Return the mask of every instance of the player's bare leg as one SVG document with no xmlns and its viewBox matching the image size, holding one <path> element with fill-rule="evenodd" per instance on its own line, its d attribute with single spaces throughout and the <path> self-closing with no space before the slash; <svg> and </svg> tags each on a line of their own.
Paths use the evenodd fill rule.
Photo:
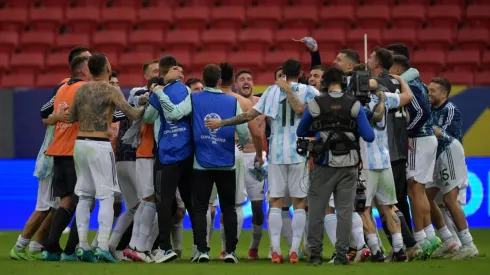
<svg viewBox="0 0 490 275">
<path fill-rule="evenodd" d="M 10 258 L 18 260 L 28 260 L 31 258 L 25 250 L 29 244 L 31 239 L 49 214 L 50 210 L 49 209 L 45 211 L 39 211 L 35 210 L 31 215 L 27 221 L 24 227 L 23 232 L 19 236 L 16 244 L 14 248 L 10 252 Z"/>
<path fill-rule="evenodd" d="M 408 179 L 408 193 L 410 200 L 410 204 L 412 208 L 412 215 L 414 226 L 414 237 L 417 242 L 422 248 L 426 257 L 431 255 L 432 251 L 432 246 L 429 239 L 432 238 L 434 239 L 435 233 L 432 226 L 430 215 L 430 205 L 427 196 L 425 192 L 425 186 L 417 182 L 412 179 Z M 427 237 L 427 234 L 432 235 Z"/>
<path fill-rule="evenodd" d="M 377 230 L 376 227 L 372 221 L 371 215 L 372 215 L 372 207 L 366 207 L 364 212 L 360 214 L 363 224 L 363 229 L 367 240 L 367 244 L 371 251 L 372 261 L 377 262 L 384 262 L 384 257 L 380 247 L 376 233 Z"/>
<path fill-rule="evenodd" d="M 248 255 L 249 259 L 253 260 L 258 259 L 258 248 L 260 244 L 262 237 L 264 218 L 264 214 L 262 209 L 263 200 L 258 201 L 251 201 L 252 215 L 252 239 Z"/>
</svg>

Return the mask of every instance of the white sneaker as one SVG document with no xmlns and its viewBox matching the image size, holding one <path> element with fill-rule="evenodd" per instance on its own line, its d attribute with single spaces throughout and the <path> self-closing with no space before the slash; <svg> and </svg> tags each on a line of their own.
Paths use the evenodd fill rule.
<svg viewBox="0 0 490 275">
<path fill-rule="evenodd" d="M 473 243 L 472 243 L 468 245 L 464 245 L 457 251 L 456 255 L 451 259 L 454 260 L 463 260 L 472 258 L 478 255 L 478 251 L 476 247 Z"/>
<path fill-rule="evenodd" d="M 203 253 L 200 253 L 198 258 L 198 262 L 201 263 L 206 263 L 210 261 L 209 253 L 207 252 Z"/>
<path fill-rule="evenodd" d="M 124 257 L 123 251 L 117 250 L 119 251 L 115 251 L 113 252 L 114 258 L 118 261 L 132 261 L 131 259 L 125 256 Z"/>
<path fill-rule="evenodd" d="M 225 257 L 224 258 L 224 262 L 227 263 L 238 263 L 238 259 L 235 253 L 234 252 L 232 253 L 226 253 Z"/>
<path fill-rule="evenodd" d="M 178 258 L 178 256 L 174 251 L 170 249 L 165 251 L 160 249 L 159 247 L 152 252 L 152 258 L 154 259 L 155 263 L 163 263 L 172 261 Z"/>
<path fill-rule="evenodd" d="M 136 258 L 132 259 L 139 262 L 151 263 L 155 262 L 154 261 L 151 255 L 148 251 L 144 252 L 134 251 L 136 252 L 132 255 Z"/>
<path fill-rule="evenodd" d="M 440 258 L 447 257 L 451 258 L 455 256 L 457 251 L 459 248 L 456 242 L 452 239 L 449 240 L 444 242 L 432 253 L 431 258 Z"/>
</svg>

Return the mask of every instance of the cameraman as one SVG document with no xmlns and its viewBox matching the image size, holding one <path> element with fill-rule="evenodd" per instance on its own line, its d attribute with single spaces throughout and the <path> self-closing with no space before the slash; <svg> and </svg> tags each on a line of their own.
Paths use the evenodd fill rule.
<svg viewBox="0 0 490 275">
<path fill-rule="evenodd" d="M 317 152 L 313 152 L 315 159 L 315 165 L 310 177 L 311 182 L 308 197 L 309 205 L 308 240 L 311 252 L 310 262 L 314 265 L 318 265 L 322 263 L 323 238 L 324 234 L 323 225 L 324 211 L 327 206 L 330 196 L 334 193 L 338 221 L 337 226 L 337 241 L 335 246 L 337 254 L 334 264 L 348 264 L 347 255 L 352 224 L 352 216 L 358 172 L 357 167 L 360 161 L 359 148 L 357 141 L 359 134 L 368 142 L 372 142 L 374 138 L 374 133 L 360 104 L 355 98 L 350 95 L 342 93 L 343 72 L 336 68 L 330 68 L 324 72 L 323 78 L 324 84 L 323 94 L 309 101 L 297 130 L 297 136 L 308 137 L 316 136 L 315 147 L 320 148 Z"/>
</svg>

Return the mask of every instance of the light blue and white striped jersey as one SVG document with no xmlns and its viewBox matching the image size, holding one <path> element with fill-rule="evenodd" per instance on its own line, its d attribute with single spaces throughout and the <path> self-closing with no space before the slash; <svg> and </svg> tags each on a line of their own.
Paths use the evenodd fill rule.
<svg viewBox="0 0 490 275">
<path fill-rule="evenodd" d="M 34 176 L 40 179 L 45 178 L 53 173 L 53 157 L 45 155 L 44 153 L 51 144 L 54 138 L 54 127 L 56 127 L 52 125 L 47 126 L 47 127 L 43 143 L 39 151 L 36 161 L 35 167 Z"/>
<path fill-rule="evenodd" d="M 385 169 L 391 167 L 387 129 L 385 126 L 386 121 L 384 117 L 382 121 L 377 123 L 378 128 L 385 128 L 381 130 L 374 128 L 375 138 L 372 143 L 366 143 L 364 140 L 360 139 L 360 149 L 363 166 L 363 169 Z M 400 99 L 398 94 L 392 93 L 385 93 L 385 103 L 386 113 L 390 109 L 398 108 L 400 104 Z M 371 101 L 367 107 L 373 112 L 375 105 L 379 102 L 379 98 L 375 95 L 371 93 Z"/>
<path fill-rule="evenodd" d="M 277 104 L 275 108 L 277 108 L 277 116 L 270 119 L 271 123 L 271 133 L 269 143 L 269 162 L 275 164 L 292 164 L 305 162 L 306 158 L 296 153 L 296 144 L 297 138 L 296 131 L 302 116 L 295 114 L 286 97 L 286 92 L 280 91 L 277 100 L 279 101 L 271 104 Z M 304 104 L 305 104 L 316 96 L 320 94 L 318 90 L 312 86 L 293 82 L 291 82 L 290 85 L 295 96 Z M 275 96 L 273 91 L 278 89 L 278 85 L 273 85 L 268 88 L 260 98 L 259 102 L 253 108 L 262 114 L 266 113 L 266 108 L 270 108 L 265 104 L 272 99 L 267 97 Z"/>
</svg>

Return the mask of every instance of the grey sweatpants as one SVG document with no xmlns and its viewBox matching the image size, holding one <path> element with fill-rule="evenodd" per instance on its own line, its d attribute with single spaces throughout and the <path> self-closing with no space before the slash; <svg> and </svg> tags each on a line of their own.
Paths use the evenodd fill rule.
<svg viewBox="0 0 490 275">
<path fill-rule="evenodd" d="M 336 252 L 339 257 L 345 257 L 349 248 L 352 223 L 352 216 L 356 191 L 358 171 L 358 167 L 348 167 L 336 168 L 315 165 L 314 169 L 310 175 L 310 185 L 308 195 L 308 206 L 309 210 L 308 229 L 308 241 L 311 252 L 311 256 L 318 257 L 322 257 L 324 232 L 324 221 L 325 211 L 332 193 L 334 194 L 334 200 L 337 218 L 337 241 L 335 245 Z"/>
</svg>

